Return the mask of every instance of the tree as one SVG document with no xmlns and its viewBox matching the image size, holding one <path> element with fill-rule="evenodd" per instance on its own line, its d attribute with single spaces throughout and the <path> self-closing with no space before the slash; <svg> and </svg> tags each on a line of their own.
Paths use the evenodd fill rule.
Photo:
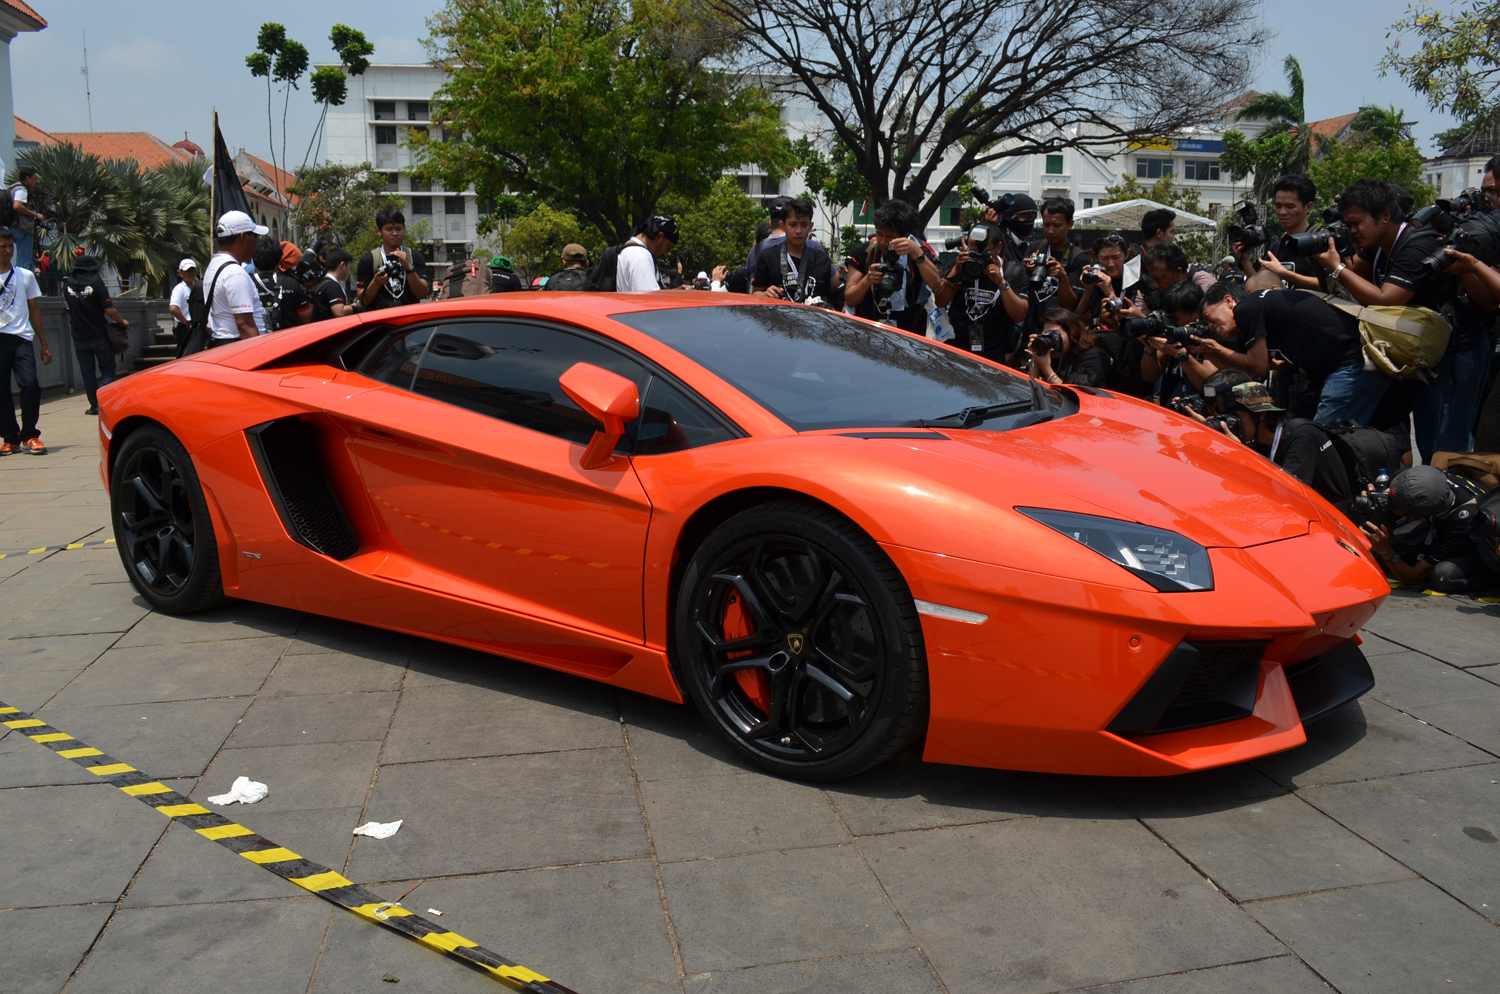
<svg viewBox="0 0 1500 994">
<path fill-rule="evenodd" d="M 1476 0 L 1470 9 L 1456 11 L 1446 16 L 1425 3 L 1409 6 L 1403 19 L 1392 25 L 1387 36 L 1398 35 L 1379 65 L 1382 76 L 1392 70 L 1430 103 L 1431 109 L 1447 111 L 1463 122 L 1500 122 L 1500 0 Z M 1402 55 L 1400 32 L 1411 31 L 1422 41 L 1416 53 Z"/>
<path fill-rule="evenodd" d="M 315 140 L 319 148 L 329 106 L 342 106 L 347 98 L 347 76 L 361 76 L 370 66 L 368 56 L 374 53 L 374 47 L 361 32 L 342 24 L 334 24 L 330 32 L 329 39 L 331 45 L 340 58 L 341 66 L 321 66 L 314 70 L 310 78 L 311 93 L 314 101 L 323 106 L 299 172 L 306 167 L 309 157 L 313 155 Z"/>
<path fill-rule="evenodd" d="M 1289 135 L 1282 161 L 1274 172 L 1256 173 L 1255 191 L 1257 199 L 1266 199 L 1271 186 L 1280 175 L 1304 173 L 1315 152 L 1313 131 L 1308 126 L 1305 109 L 1305 85 L 1300 63 L 1295 56 L 1288 55 L 1283 63 L 1288 82 L 1288 93 L 1260 93 L 1244 105 L 1236 115 L 1237 119 L 1257 118 L 1269 120 L 1269 124 L 1260 136 L 1262 140 L 1284 134 Z"/>
<path fill-rule="evenodd" d="M 754 241 L 754 228 L 766 215 L 759 203 L 746 195 L 732 176 L 722 176 L 703 197 L 691 198 L 672 193 L 662 199 L 661 209 L 675 216 L 681 233 L 675 252 L 687 269 L 708 271 L 721 264 L 731 269 L 743 264 Z"/>
<path fill-rule="evenodd" d="M 1100 206 L 1135 199 L 1147 199 L 1182 212 L 1205 216 L 1198 190 L 1188 187 L 1178 187 L 1170 176 L 1163 176 L 1149 187 L 1144 187 L 1136 177 L 1126 174 L 1119 184 L 1106 187 L 1105 196 L 1100 202 Z M 1216 261 L 1219 247 L 1214 236 L 1204 232 L 1177 234 L 1175 242 L 1187 255 L 1190 261 L 1202 265 L 1209 265 Z"/>
<path fill-rule="evenodd" d="M 1284 131 L 1249 140 L 1242 132 L 1231 130 L 1222 134 L 1223 150 L 1220 156 L 1220 165 L 1236 183 L 1254 176 L 1254 183 L 1250 192 L 1252 198 L 1261 201 L 1267 200 L 1276 179 L 1285 174 L 1286 163 L 1292 155 L 1293 136 L 1290 132 Z"/>
<path fill-rule="evenodd" d="M 268 144 L 273 169 L 286 170 L 286 123 L 291 89 L 298 89 L 297 82 L 309 65 L 309 53 L 304 45 L 288 37 L 284 26 L 274 22 L 266 22 L 260 27 L 257 38 L 256 50 L 244 59 L 253 77 L 263 77 L 267 80 L 268 110 Z M 272 83 L 279 83 L 284 91 L 283 136 L 279 165 L 277 159 L 272 112 Z M 283 228 L 287 219 L 287 206 L 282 203 Z"/>
<path fill-rule="evenodd" d="M 1373 105 L 1363 105 L 1349 124 L 1351 131 L 1364 134 L 1371 140 L 1383 144 L 1392 145 L 1412 139 L 1411 130 L 1415 123 L 1404 119 L 1404 111 L 1392 105 L 1387 108 L 1383 108 Z"/>
<path fill-rule="evenodd" d="M 823 144 L 844 147 L 876 206 L 895 197 L 913 204 L 924 221 L 933 215 L 962 176 L 994 161 L 1069 148 L 1116 147 L 1123 141 L 1154 139 L 1209 120 L 1215 107 L 1245 84 L 1254 50 L 1264 38 L 1253 0 L 1066 0 L 1042 4 L 1021 0 L 882 0 L 878 3 L 850 3 L 844 0 L 710 0 L 708 5 L 739 26 L 750 52 L 745 67 L 791 77 L 786 89 L 810 101 L 826 122 Z"/>
<path fill-rule="evenodd" d="M 429 21 L 428 53 L 449 78 L 438 92 L 434 121 L 442 130 L 442 139 L 417 133 L 409 139 L 421 162 L 414 173 L 454 190 L 472 186 L 482 199 L 524 192 L 588 221 L 614 240 L 623 240 L 668 191 L 692 197 L 705 195 L 724 172 L 746 162 L 767 165 L 780 161 L 785 146 L 777 107 L 762 92 L 717 67 L 735 53 L 735 34 L 723 20 L 688 0 L 449 0 Z"/>
<path fill-rule="evenodd" d="M 373 172 L 371 164 L 365 163 L 358 166 L 329 165 L 309 167 L 301 172 L 289 190 L 300 198 L 292 213 L 297 229 L 305 238 L 316 237 L 356 252 L 371 248 L 379 240 L 373 217 L 384 206 L 403 208 L 402 198 L 390 192 L 382 175 Z"/>
<path fill-rule="evenodd" d="M 1384 143 L 1369 135 L 1359 135 L 1345 142 L 1332 143 L 1323 156 L 1311 164 L 1307 174 L 1318 189 L 1320 206 L 1332 205 L 1333 198 L 1359 178 L 1370 178 L 1384 180 L 1400 185 L 1412 194 L 1418 207 L 1432 201 L 1434 191 L 1424 182 L 1423 156 L 1411 138 L 1394 143 Z"/>
<path fill-rule="evenodd" d="M 835 216 L 844 207 L 857 201 L 868 199 L 869 193 L 864 179 L 854 167 L 847 149 L 842 146 L 835 146 L 826 158 L 810 139 L 803 137 L 793 144 L 793 153 L 803 172 L 804 179 L 815 202 L 823 207 L 826 220 L 831 228 Z M 839 244 L 850 244 L 840 234 Z M 839 245 L 829 246 L 830 252 L 838 251 Z"/>
<path fill-rule="evenodd" d="M 604 239 L 591 225 L 582 225 L 574 215 L 554 209 L 546 204 L 538 204 L 533 210 L 513 220 L 508 227 L 503 244 L 518 271 L 524 273 L 528 281 L 538 275 L 548 275 L 561 267 L 561 251 L 569 243 L 581 243 L 594 254 L 603 247 Z"/>
</svg>

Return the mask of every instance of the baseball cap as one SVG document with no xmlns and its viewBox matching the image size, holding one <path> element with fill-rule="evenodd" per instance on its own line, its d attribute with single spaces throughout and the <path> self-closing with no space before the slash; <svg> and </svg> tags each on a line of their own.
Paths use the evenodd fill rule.
<svg viewBox="0 0 1500 994">
<path fill-rule="evenodd" d="M 699 271 L 697 274 L 696 279 L 703 280 L 709 279 L 708 273 L 705 271 Z"/>
<path fill-rule="evenodd" d="M 1039 207 L 1033 198 L 1025 194 L 1011 194 L 1003 204 L 1001 212 L 1002 217 L 1015 217 L 1027 213 L 1037 214 Z"/>
<path fill-rule="evenodd" d="M 490 260 L 488 268 L 509 272 L 513 270 L 513 262 L 509 257 L 502 255 L 497 255 Z"/>
<path fill-rule="evenodd" d="M 794 198 L 784 195 L 780 195 L 773 199 L 768 206 L 768 211 L 773 218 L 784 217 L 788 210 Z"/>
<path fill-rule="evenodd" d="M 258 235 L 269 234 L 269 228 L 255 223 L 253 219 L 244 211 L 227 211 L 219 218 L 216 227 L 218 237 L 224 238 L 249 232 L 253 232 Z"/>
<path fill-rule="evenodd" d="M 184 258 L 178 263 L 177 272 L 185 272 L 191 270 L 197 270 L 197 264 L 192 258 Z"/>
<path fill-rule="evenodd" d="M 1279 412 L 1285 410 L 1275 405 L 1265 385 L 1256 380 L 1233 386 L 1230 391 L 1234 404 L 1256 413 Z"/>
<path fill-rule="evenodd" d="M 562 250 L 561 257 L 566 261 L 575 261 L 584 262 L 588 260 L 588 253 L 583 245 L 575 243 L 569 243 Z"/>
<path fill-rule="evenodd" d="M 1410 517 L 1433 517 L 1450 509 L 1456 501 L 1456 496 L 1445 472 L 1430 465 L 1411 467 L 1399 473 L 1389 487 L 1390 507 L 1399 514 Z"/>
</svg>

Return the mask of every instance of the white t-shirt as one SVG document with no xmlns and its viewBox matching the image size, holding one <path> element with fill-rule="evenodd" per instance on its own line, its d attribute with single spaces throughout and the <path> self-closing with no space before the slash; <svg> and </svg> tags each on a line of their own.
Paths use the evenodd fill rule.
<svg viewBox="0 0 1500 994">
<path fill-rule="evenodd" d="M 639 237 L 632 237 L 622 248 L 617 258 L 616 281 L 616 292 L 653 292 L 661 289 L 656 267 L 655 258 Z"/>
<path fill-rule="evenodd" d="M 185 319 L 191 320 L 189 300 L 191 291 L 191 287 L 184 282 L 180 282 L 172 289 L 168 305 L 177 307 Z"/>
<path fill-rule="evenodd" d="M 27 188 L 23 185 L 19 185 L 13 188 L 12 193 L 13 203 L 27 204 L 29 192 Z"/>
<path fill-rule="evenodd" d="M 13 266 L 11 270 L 0 274 L 0 331 L 0 333 L 15 335 L 27 341 L 34 339 L 34 331 L 30 322 L 28 301 L 41 296 L 39 286 L 31 270 Z"/>
<path fill-rule="evenodd" d="M 264 334 L 266 328 L 263 308 L 251 278 L 242 265 L 225 252 L 211 257 L 203 275 L 205 297 L 209 292 L 209 287 L 213 287 L 213 298 L 208 320 L 213 339 L 238 339 L 240 335 L 233 315 L 251 313 L 259 333 Z M 223 274 L 215 279 L 220 269 L 224 270 Z"/>
</svg>

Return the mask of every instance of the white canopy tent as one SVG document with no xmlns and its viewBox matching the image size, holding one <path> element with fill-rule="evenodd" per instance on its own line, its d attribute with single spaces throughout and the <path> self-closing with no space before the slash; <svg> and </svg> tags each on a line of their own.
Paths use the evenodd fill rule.
<svg viewBox="0 0 1500 994">
<path fill-rule="evenodd" d="M 1103 226 L 1138 229 L 1141 219 L 1150 211 L 1163 208 L 1171 210 L 1176 214 L 1175 226 L 1178 233 L 1210 232 L 1218 230 L 1218 223 L 1212 219 L 1191 213 L 1143 198 L 1138 198 L 1082 210 L 1075 213 L 1074 223 L 1092 227 Z"/>
</svg>

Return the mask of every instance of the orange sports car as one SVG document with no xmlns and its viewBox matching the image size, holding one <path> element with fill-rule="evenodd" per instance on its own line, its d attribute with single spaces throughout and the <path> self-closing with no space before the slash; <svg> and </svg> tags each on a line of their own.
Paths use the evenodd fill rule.
<svg viewBox="0 0 1500 994">
<path fill-rule="evenodd" d="M 827 310 L 718 294 L 672 292 L 648 295 L 517 293 L 364 314 L 273 334 L 182 359 L 100 389 L 102 466 L 119 550 L 134 587 L 159 611 L 186 614 L 238 597 L 438 639 L 696 706 L 747 758 L 776 774 L 819 780 L 853 775 L 917 743 L 927 761 L 1024 770 L 1115 775 L 1167 775 L 1247 760 L 1304 743 L 1303 723 L 1364 693 L 1374 684 L 1356 635 L 1389 592 L 1361 534 L 1320 497 L 1261 457 L 1197 422 L 1103 389 L 1047 386 L 957 349 Z"/>
</svg>

